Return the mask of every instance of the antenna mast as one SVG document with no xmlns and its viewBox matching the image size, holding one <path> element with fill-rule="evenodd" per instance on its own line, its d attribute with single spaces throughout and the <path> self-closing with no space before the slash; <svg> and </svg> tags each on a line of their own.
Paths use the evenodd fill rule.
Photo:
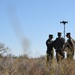
<svg viewBox="0 0 75 75">
<path fill-rule="evenodd" d="M 68 24 L 68 21 L 62 21 L 59 23 L 63 23 L 64 27 L 64 40 L 65 38 L 65 26 L 67 22 Z"/>
</svg>

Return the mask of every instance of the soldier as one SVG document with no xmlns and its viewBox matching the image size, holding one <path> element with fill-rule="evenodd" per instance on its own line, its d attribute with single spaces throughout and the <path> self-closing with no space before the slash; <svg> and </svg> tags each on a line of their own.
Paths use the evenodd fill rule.
<svg viewBox="0 0 75 75">
<path fill-rule="evenodd" d="M 74 50 L 73 39 L 71 38 L 71 34 L 70 33 L 66 33 L 66 37 L 68 38 L 66 44 L 65 44 L 67 48 L 67 58 L 69 59 L 73 59 L 74 54 Z"/>
<path fill-rule="evenodd" d="M 49 37 L 49 38 L 46 42 L 47 50 L 46 54 L 47 52 L 47 61 L 48 63 L 50 58 L 52 61 L 53 57 L 53 49 L 52 44 L 53 40 L 52 42 L 53 37 L 54 36 L 50 34 Z"/>
<path fill-rule="evenodd" d="M 59 61 L 60 60 L 64 58 L 64 52 L 63 47 L 65 42 L 64 38 L 61 37 L 61 32 L 58 32 L 58 37 L 54 40 L 53 44 L 54 42 L 54 47 L 56 50 L 56 57 L 58 63 Z"/>
</svg>

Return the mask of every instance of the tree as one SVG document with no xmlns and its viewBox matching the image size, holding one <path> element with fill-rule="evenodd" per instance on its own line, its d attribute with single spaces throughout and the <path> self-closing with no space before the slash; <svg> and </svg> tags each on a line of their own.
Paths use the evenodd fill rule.
<svg viewBox="0 0 75 75">
<path fill-rule="evenodd" d="M 9 49 L 8 47 L 4 47 L 6 46 L 2 43 L 0 43 L 0 56 L 1 56 L 10 50 Z"/>
</svg>

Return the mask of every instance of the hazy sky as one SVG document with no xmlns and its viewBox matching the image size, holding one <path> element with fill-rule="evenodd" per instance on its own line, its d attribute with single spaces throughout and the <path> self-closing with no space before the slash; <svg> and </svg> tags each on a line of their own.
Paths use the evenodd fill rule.
<svg viewBox="0 0 75 75">
<path fill-rule="evenodd" d="M 75 28 L 75 0 L 0 0 L 0 42 L 4 43 L 7 46 L 11 49 L 11 53 L 15 55 L 20 55 L 24 53 L 20 38 L 22 36 L 21 34 L 24 34 L 22 35 L 24 36 L 29 40 L 30 46 L 28 50 L 30 51 L 28 51 L 30 55 L 36 57 L 41 55 L 45 55 L 46 53 L 46 47 L 45 42 L 48 38 L 49 33 L 54 35 L 54 40 L 57 36 L 57 32 L 62 32 L 62 37 L 63 35 L 63 24 L 60 24 L 60 21 L 65 20 L 66 20 L 70 23 L 66 24 L 66 32 L 71 32 L 73 38 L 75 39 L 75 30 L 74 32 Z"/>
</svg>

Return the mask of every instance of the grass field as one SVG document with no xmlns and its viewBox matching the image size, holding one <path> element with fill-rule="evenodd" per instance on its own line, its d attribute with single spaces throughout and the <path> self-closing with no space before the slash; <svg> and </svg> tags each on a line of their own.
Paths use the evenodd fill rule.
<svg viewBox="0 0 75 75">
<path fill-rule="evenodd" d="M 65 59 L 63 60 L 58 64 L 56 61 L 56 59 L 53 59 L 53 63 L 50 63 L 46 64 L 46 59 L 44 57 L 36 58 L 29 58 L 25 56 L 21 57 L 1 57 L 0 60 L 0 75 L 75 75 L 75 60 L 70 61 L 70 60 Z"/>
</svg>

